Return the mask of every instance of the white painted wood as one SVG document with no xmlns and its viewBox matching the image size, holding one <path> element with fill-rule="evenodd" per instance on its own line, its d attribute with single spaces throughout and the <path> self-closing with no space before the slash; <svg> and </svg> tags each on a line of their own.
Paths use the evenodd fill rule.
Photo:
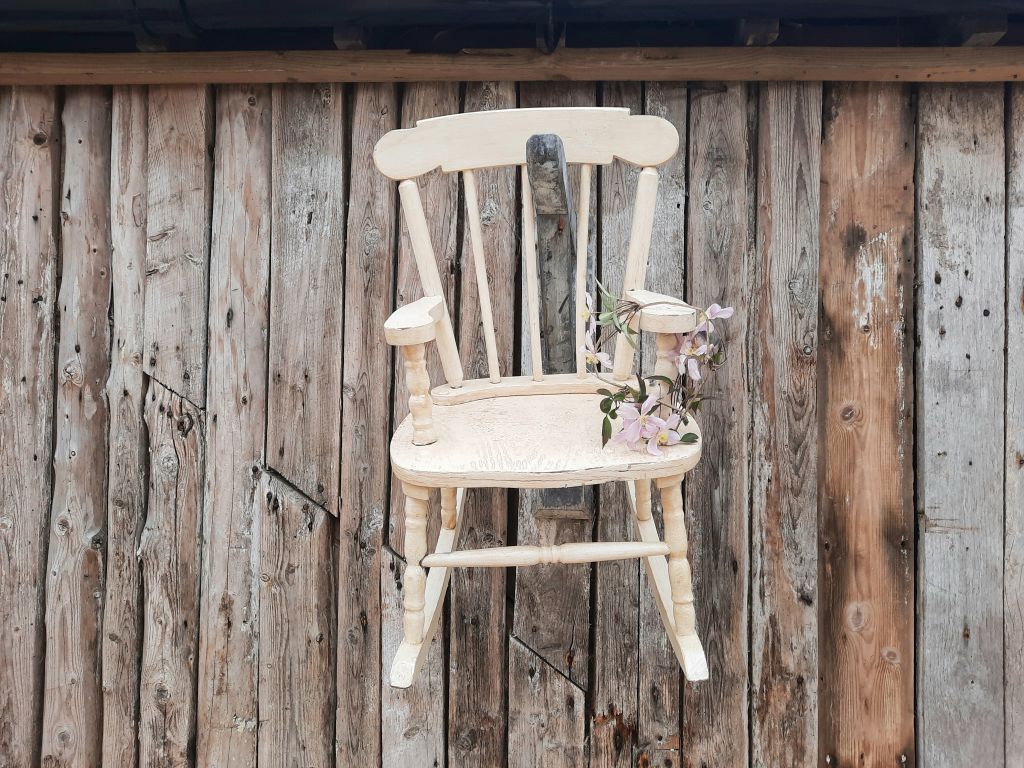
<svg viewBox="0 0 1024 768">
<path fill-rule="evenodd" d="M 587 282 L 588 248 L 589 220 L 592 165 L 584 162 L 581 167 L 579 207 L 577 213 L 575 291 L 576 320 L 575 327 L 577 374 L 580 378 L 585 378 L 587 374 L 584 351 L 585 333 L 589 319 L 585 317 L 585 295 L 588 289 Z M 595 310 L 597 310 L 598 301 L 595 301 Z"/>
<path fill-rule="evenodd" d="M 553 394 L 595 394 L 598 389 L 618 386 L 620 383 L 602 379 L 593 374 L 588 374 L 586 378 L 580 378 L 576 373 L 571 374 L 552 374 L 545 376 L 542 381 L 536 381 L 530 376 L 504 377 L 497 385 L 488 379 L 475 379 L 466 381 L 462 387 L 454 389 L 446 385 L 441 385 L 433 389 L 431 394 L 435 405 L 455 405 L 479 400 L 499 397 Z M 635 383 L 635 377 L 621 383 Z"/>
<path fill-rule="evenodd" d="M 679 140 L 677 131 L 669 121 L 654 116 L 630 115 L 626 108 L 568 107 L 485 111 L 420 120 L 416 127 L 386 134 L 374 148 L 374 160 L 381 172 L 395 180 L 410 179 L 439 167 L 446 172 L 526 164 L 526 141 L 535 134 L 557 134 L 563 141 L 567 162 L 605 165 L 617 158 L 639 166 L 657 166 L 676 154 Z"/>
<path fill-rule="evenodd" d="M 410 413 L 406 420 L 413 425 L 412 443 L 418 447 L 433 443 L 437 440 L 432 421 L 432 402 L 429 390 L 429 376 L 425 361 L 425 348 L 423 344 L 410 344 L 401 347 L 404 360 L 409 396 L 408 400 Z"/>
<path fill-rule="evenodd" d="M 488 370 L 490 381 L 497 383 L 501 380 L 496 340 L 484 250 L 482 228 L 475 178 L 472 170 L 465 170 L 463 174 L 463 179 L 469 223 L 470 238 L 473 254 L 473 260 L 488 362 Z"/>
<path fill-rule="evenodd" d="M 635 326 L 640 330 L 663 334 L 677 334 L 691 332 L 696 326 L 697 310 L 682 300 L 671 296 L 640 289 L 632 289 L 624 292 L 625 298 L 640 305 L 641 309 L 634 319 Z"/>
<path fill-rule="evenodd" d="M 582 542 L 543 546 L 522 545 L 457 551 L 452 553 L 427 555 L 422 562 L 425 567 L 521 567 L 543 564 L 599 562 L 668 555 L 670 551 L 669 545 L 663 543 L 625 542 Z"/>
<path fill-rule="evenodd" d="M 530 342 L 532 377 L 535 381 L 541 381 L 543 377 L 542 350 L 540 336 L 539 282 L 538 281 L 536 215 L 527 169 L 524 165 L 521 170 L 522 194 L 522 220 L 523 224 L 522 247 L 526 278 L 528 323 Z"/>
<path fill-rule="evenodd" d="M 394 311 L 384 323 L 385 340 L 390 344 L 397 346 L 422 344 L 434 340 L 437 334 L 437 324 L 443 323 L 443 317 L 445 312 L 443 299 L 438 296 L 426 296 Z"/>
<path fill-rule="evenodd" d="M 403 481 L 430 487 L 564 487 L 618 480 L 652 478 L 683 474 L 696 464 L 701 454 L 701 442 L 664 447 L 659 457 L 614 443 L 601 447 L 600 395 L 533 395 L 486 399 L 433 410 L 433 420 L 438 442 L 427 447 L 412 444 L 413 426 L 409 418 L 398 427 L 391 444 L 391 458 L 395 474 Z M 701 435 L 696 420 L 692 419 L 686 430 Z"/>
</svg>

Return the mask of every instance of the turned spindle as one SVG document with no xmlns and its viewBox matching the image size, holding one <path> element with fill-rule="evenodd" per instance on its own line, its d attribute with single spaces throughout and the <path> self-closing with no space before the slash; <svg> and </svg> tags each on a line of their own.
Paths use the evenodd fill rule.
<svg viewBox="0 0 1024 768">
<path fill-rule="evenodd" d="M 433 403 L 430 394 L 430 381 L 425 362 L 425 344 L 409 344 L 401 347 L 405 365 L 406 381 L 409 392 L 409 409 L 412 417 L 414 429 L 413 444 L 418 445 L 426 445 L 436 442 L 437 438 L 433 427 L 432 414 Z"/>
</svg>

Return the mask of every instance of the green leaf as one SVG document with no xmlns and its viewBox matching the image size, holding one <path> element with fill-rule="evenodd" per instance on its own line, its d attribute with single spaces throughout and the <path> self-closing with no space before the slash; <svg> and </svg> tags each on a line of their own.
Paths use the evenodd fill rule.
<svg viewBox="0 0 1024 768">
<path fill-rule="evenodd" d="M 613 395 L 611 391 L 605 388 L 600 388 L 596 390 L 596 394 L 600 394 L 606 397 L 612 397 Z"/>
<path fill-rule="evenodd" d="M 660 382 L 664 383 L 670 387 L 674 386 L 674 380 L 668 377 L 660 375 L 654 375 L 647 377 L 648 381 L 655 382 Z"/>
<path fill-rule="evenodd" d="M 699 440 L 699 436 L 695 433 L 690 432 L 682 435 L 680 439 L 683 444 L 696 444 Z"/>
<path fill-rule="evenodd" d="M 600 409 L 603 413 L 607 414 L 611 411 L 612 407 L 612 402 L 610 398 L 605 398 L 600 403 Z"/>
<path fill-rule="evenodd" d="M 611 438 L 612 428 L 611 420 L 606 416 L 603 421 L 602 428 L 602 447 L 604 447 Z"/>
</svg>

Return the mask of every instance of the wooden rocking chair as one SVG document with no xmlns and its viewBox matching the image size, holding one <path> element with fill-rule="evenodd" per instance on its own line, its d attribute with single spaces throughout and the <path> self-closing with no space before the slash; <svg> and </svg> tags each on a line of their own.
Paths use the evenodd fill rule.
<svg viewBox="0 0 1024 768">
<path fill-rule="evenodd" d="M 582 166 L 576 246 L 576 343 L 581 348 L 585 330 L 581 311 L 586 289 L 587 229 L 592 168 L 618 159 L 640 167 L 622 295 L 642 305 L 633 322 L 636 330 L 657 333 L 657 374 L 675 378 L 675 366 L 669 358 L 678 334 L 694 329 L 697 312 L 683 301 L 644 290 L 660 166 L 672 157 L 678 149 L 678 131 L 664 119 L 611 108 L 551 108 L 468 113 L 420 121 L 415 128 L 391 131 L 378 142 L 373 157 L 381 172 L 399 183 L 400 199 L 425 297 L 395 311 L 385 323 L 386 340 L 402 350 L 408 385 L 410 414 L 396 430 L 390 448 L 394 475 L 401 481 L 405 496 L 405 555 L 404 638 L 391 668 L 390 685 L 409 688 L 437 629 L 451 567 L 501 567 L 643 558 L 667 633 L 686 677 L 693 682 L 708 678 L 706 657 L 697 635 L 680 482 L 701 456 L 701 443 L 668 447 L 658 457 L 611 443 L 602 448 L 598 389 L 609 385 L 587 370 L 582 352 L 576 352 L 576 373 L 545 375 L 542 366 L 534 204 L 525 166 L 527 141 L 536 134 L 556 134 L 563 143 L 566 162 Z M 558 546 L 512 546 L 456 552 L 466 487 L 560 488 L 625 480 L 640 541 L 565 544 Z M 532 374 L 504 378 L 499 370 L 474 172 L 487 167 L 522 166 L 523 238 Z M 462 173 L 490 378 L 464 381 L 460 358 L 415 177 L 438 168 Z M 440 488 L 442 525 L 435 553 L 426 554 L 428 499 L 433 488 Z M 634 349 L 620 334 L 614 354 L 613 380 L 626 383 L 633 377 Z M 426 342 L 436 343 L 447 384 L 431 390 L 424 357 Z M 651 512 L 651 480 L 660 490 L 664 511 L 665 541 L 659 537 Z M 578 425 L 568 434 L 558 424 Z M 695 422 L 687 431 L 700 432 Z"/>
</svg>

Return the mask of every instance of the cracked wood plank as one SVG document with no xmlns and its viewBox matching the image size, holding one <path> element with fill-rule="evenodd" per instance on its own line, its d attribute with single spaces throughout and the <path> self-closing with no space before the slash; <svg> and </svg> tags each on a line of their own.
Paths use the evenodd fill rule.
<svg viewBox="0 0 1024 768">
<path fill-rule="evenodd" d="M 51 88 L 0 88 L 0 200 L 0 375 L 0 494 L 5 506 L 0 515 L 0 633 L 0 765 L 38 765 L 44 692 L 43 684 L 45 580 L 42 565 L 46 558 L 52 485 L 49 463 L 53 455 L 55 306 L 57 299 L 57 189 L 60 158 L 56 92 Z"/>
<path fill-rule="evenodd" d="M 341 403 L 343 259 L 345 240 L 345 110 L 342 85 L 336 84 L 274 86 L 273 95 L 273 150 L 269 386 L 267 414 L 267 463 L 304 493 L 334 513 L 338 509 Z"/>
<path fill-rule="evenodd" d="M 753 328 L 751 287 L 755 211 L 755 165 L 749 154 L 754 137 L 753 94 L 744 84 L 694 86 L 690 103 L 690 182 L 688 248 L 688 297 L 695 305 L 707 307 L 712 301 L 737 308 L 736 315 L 718 329 L 724 334 L 728 360 L 707 384 L 711 399 L 703 403 L 698 417 L 707 437 L 701 462 L 686 478 L 685 496 L 689 516 L 697 628 L 706 641 L 710 681 L 684 687 L 683 764 L 694 768 L 709 764 L 739 768 L 747 766 L 749 757 L 748 683 L 749 648 L 749 491 L 751 454 L 749 374 L 746 347 L 749 330 Z"/>
<path fill-rule="evenodd" d="M 209 89 L 205 86 L 151 86 L 149 92 L 146 286 L 145 297 L 145 372 L 202 409 L 205 404 L 207 337 L 207 305 L 211 186 L 210 152 L 213 112 Z"/>
<path fill-rule="evenodd" d="M 1001 85 L 923 86 L 919 92 L 917 184 L 919 271 L 917 386 L 917 432 L 918 514 L 946 522 L 939 528 L 922 525 L 918 553 L 917 694 L 920 760 L 927 766 L 1004 765 L 1003 650 L 1003 503 L 1004 461 L 1000 440 L 1004 427 L 1005 240 L 1004 235 L 1004 89 Z"/>
<path fill-rule="evenodd" d="M 912 442 L 913 406 L 912 338 L 907 327 L 914 269 L 914 117 L 908 87 L 885 84 L 834 84 L 825 93 L 822 157 L 820 290 L 821 294 L 819 388 L 823 472 L 819 497 L 822 622 L 819 644 L 822 670 L 828 670 L 819 688 L 819 764 L 914 764 L 914 537 Z"/>
<path fill-rule="evenodd" d="M 43 718 L 42 762 L 71 766 L 92 766 L 99 763 L 102 749 L 102 699 L 100 657 L 104 576 L 108 409 L 104 391 L 110 364 L 108 313 L 111 292 L 110 203 L 111 95 L 107 88 L 76 88 L 66 91 L 63 108 L 64 166 L 61 200 L 61 287 L 59 299 L 60 337 L 57 350 L 56 439 L 54 450 L 54 489 L 47 568 L 45 699 Z"/>
<path fill-rule="evenodd" d="M 112 284 L 111 314 L 113 339 L 110 372 L 105 388 L 110 410 L 107 498 L 107 552 L 102 641 L 103 729 L 103 763 L 118 768 L 131 768 L 137 764 L 139 688 L 140 669 L 138 652 L 142 631 L 140 610 L 142 575 L 137 551 L 145 513 L 146 492 L 145 377 L 143 373 L 146 230 L 147 92 L 144 87 L 116 87 L 113 92 L 110 184 Z"/>
<path fill-rule="evenodd" d="M 507 677 L 506 568 L 455 569 L 451 577 L 451 595 L 448 727 L 448 756 L 450 765 L 499 765 L 506 762 L 505 743 L 508 716 L 505 686 Z M 512 372 L 514 346 L 518 223 L 516 215 L 516 169 L 481 170 L 475 174 L 485 257 L 499 364 L 503 373 Z M 488 376 L 487 356 L 468 226 L 462 248 L 460 316 L 458 320 L 459 346 L 467 378 Z M 508 538 L 509 492 L 505 489 L 467 489 L 460 548 L 465 549 L 507 545 Z M 464 110 L 468 112 L 516 107 L 516 90 L 513 82 L 467 83 Z"/>
<path fill-rule="evenodd" d="M 264 456 L 270 266 L 271 148 L 271 89 L 267 86 L 222 86 L 216 93 L 216 143 L 210 267 L 209 335 L 210 365 L 207 392 L 208 452 L 217 459 L 207 464 L 204 499 L 197 753 L 199 764 L 255 767 L 257 759 L 258 678 L 260 530 L 253 499 L 259 480 L 258 466 Z"/>
<path fill-rule="evenodd" d="M 757 249 L 752 290 L 752 321 L 765 332 L 754 337 L 750 357 L 753 386 L 753 461 L 752 664 L 752 758 L 756 765 L 807 765 L 814 762 L 817 751 L 818 640 L 817 635 L 817 417 L 816 362 L 817 352 L 821 83 L 772 83 L 761 86 L 759 108 Z"/>
<path fill-rule="evenodd" d="M 381 752 L 381 713 L 380 596 L 382 572 L 381 563 L 385 506 L 388 502 L 388 459 L 390 402 L 383 393 L 392 374 L 392 350 L 383 342 L 383 325 L 392 302 L 396 186 L 378 173 L 369 160 L 376 141 L 396 125 L 397 102 L 394 85 L 357 85 L 352 96 L 353 114 L 352 157 L 368 158 L 366 163 L 353 163 L 347 241 L 344 297 L 345 311 L 341 493 L 338 574 L 338 632 L 336 758 L 339 765 L 376 764 Z"/>
<path fill-rule="evenodd" d="M 335 533 L 329 512 L 279 478 L 264 472 L 253 502 L 253 517 L 258 520 L 260 554 L 259 625 L 259 764 L 324 768 L 333 767 L 335 687 L 335 576 L 333 564 Z M 255 730 L 255 720 L 236 726 L 240 729 Z"/>
<path fill-rule="evenodd" d="M 149 481 L 146 520 L 139 549 L 143 572 L 143 632 L 140 697 L 139 760 L 142 765 L 183 766 L 192 764 L 196 729 L 196 676 L 197 672 L 200 533 L 205 436 L 205 415 L 190 402 L 150 378 L 145 413 L 149 442 Z"/>
</svg>

